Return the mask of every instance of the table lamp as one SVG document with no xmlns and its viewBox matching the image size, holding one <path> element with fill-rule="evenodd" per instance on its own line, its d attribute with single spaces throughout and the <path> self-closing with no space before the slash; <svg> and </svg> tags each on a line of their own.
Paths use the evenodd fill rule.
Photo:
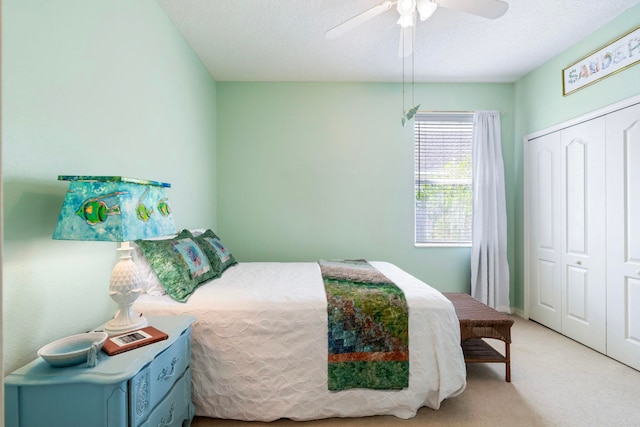
<svg viewBox="0 0 640 427">
<path fill-rule="evenodd" d="M 58 180 L 70 182 L 53 235 L 53 239 L 64 240 L 105 241 L 120 242 L 120 258 L 114 267 L 110 280 L 109 295 L 120 306 L 115 315 L 104 327 L 104 331 L 111 336 L 148 326 L 147 318 L 134 314 L 132 306 L 141 291 L 140 280 L 137 268 L 131 257 L 130 241 L 174 234 L 175 226 L 165 191 L 171 185 L 167 183 L 114 176 L 59 176 Z"/>
</svg>

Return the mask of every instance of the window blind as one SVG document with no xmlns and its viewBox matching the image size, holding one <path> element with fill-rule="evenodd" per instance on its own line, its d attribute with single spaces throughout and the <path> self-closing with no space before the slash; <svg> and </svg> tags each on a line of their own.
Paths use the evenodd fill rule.
<svg viewBox="0 0 640 427">
<path fill-rule="evenodd" d="M 414 130 L 415 148 L 415 244 L 471 244 L 472 216 L 472 151 L 473 113 L 418 113 L 415 118 Z"/>
</svg>

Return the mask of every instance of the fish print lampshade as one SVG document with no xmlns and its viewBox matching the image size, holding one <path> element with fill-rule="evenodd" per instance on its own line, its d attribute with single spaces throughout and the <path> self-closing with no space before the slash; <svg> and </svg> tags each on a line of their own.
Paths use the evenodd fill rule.
<svg viewBox="0 0 640 427">
<path fill-rule="evenodd" d="M 59 176 L 58 180 L 70 182 L 52 239 L 65 240 L 110 241 L 121 242 L 119 248 L 120 258 L 114 267 L 110 278 L 109 295 L 119 307 L 114 317 L 104 325 L 104 331 L 111 335 L 116 335 L 145 327 L 148 323 L 146 318 L 133 312 L 133 304 L 142 290 L 137 267 L 131 257 L 132 248 L 129 243 L 131 241 L 175 234 L 175 226 L 165 191 L 171 185 L 166 183 L 115 176 Z"/>
<path fill-rule="evenodd" d="M 53 239 L 66 240 L 113 241 L 121 242 L 167 235 L 175 233 L 175 227 L 165 190 L 171 186 L 167 183 L 114 176 L 59 176 L 57 180 L 71 181 L 60 214 L 58 222 L 53 234 Z"/>
</svg>

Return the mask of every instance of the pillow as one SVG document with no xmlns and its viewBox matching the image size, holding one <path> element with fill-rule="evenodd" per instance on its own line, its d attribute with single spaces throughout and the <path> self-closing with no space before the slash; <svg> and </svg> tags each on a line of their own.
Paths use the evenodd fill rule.
<svg viewBox="0 0 640 427">
<path fill-rule="evenodd" d="M 152 296 L 158 296 L 166 294 L 166 293 L 153 269 L 137 244 L 132 253 L 133 260 L 137 267 L 139 276 L 141 281 L 141 287 L 144 292 Z"/>
<path fill-rule="evenodd" d="M 159 280 L 155 272 L 139 246 L 135 242 L 131 242 L 131 246 L 134 248 L 132 252 L 132 258 L 137 267 L 139 276 L 141 281 L 141 287 L 144 292 L 152 296 L 158 296 L 165 295 L 166 293 Z M 145 240 L 169 240 L 178 236 L 174 234 L 172 235 L 164 236 L 147 239 Z"/>
<path fill-rule="evenodd" d="M 222 243 L 217 235 L 212 230 L 208 229 L 203 233 L 193 237 L 196 242 L 203 250 L 208 258 L 213 269 L 217 271 L 218 275 L 222 274 L 230 266 L 237 264 L 237 262 L 231 253 Z"/>
<path fill-rule="evenodd" d="M 189 231 L 191 232 L 192 236 L 198 236 L 204 233 L 207 229 L 205 228 L 199 228 L 197 229 L 190 229 Z"/>
<path fill-rule="evenodd" d="M 184 303 L 201 283 L 217 276 L 216 270 L 212 268 L 207 256 L 191 237 L 189 230 L 184 230 L 174 238 L 159 240 L 137 240 L 136 242 L 167 294 L 177 301 Z"/>
<path fill-rule="evenodd" d="M 166 295 L 166 292 L 153 269 L 139 247 L 135 242 L 131 242 L 131 246 L 133 247 L 132 256 L 133 260 L 137 266 L 140 279 L 141 279 L 141 287 L 144 292 L 152 296 L 157 296 Z M 190 229 L 191 235 L 187 234 L 187 230 L 183 230 L 180 236 L 187 237 L 196 236 L 203 233 L 206 229 L 204 227 L 199 229 Z M 178 236 L 176 234 L 157 237 L 146 239 L 144 240 L 169 240 Z M 212 268 L 211 278 L 217 277 L 214 270 Z"/>
</svg>

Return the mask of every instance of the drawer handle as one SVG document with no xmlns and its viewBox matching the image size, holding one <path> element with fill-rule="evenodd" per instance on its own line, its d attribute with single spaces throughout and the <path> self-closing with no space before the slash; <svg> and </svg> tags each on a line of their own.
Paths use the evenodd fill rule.
<svg viewBox="0 0 640 427">
<path fill-rule="evenodd" d="M 167 417 L 168 419 L 167 421 L 165 417 L 162 418 L 158 424 L 158 427 L 164 427 L 173 424 L 173 415 L 175 407 L 175 403 L 174 402 L 171 406 L 170 411 Z"/>
<path fill-rule="evenodd" d="M 175 366 L 178 361 L 178 357 L 174 357 L 172 360 L 171 365 L 168 367 L 164 368 L 158 376 L 158 381 L 160 382 L 165 381 L 172 377 L 175 373 Z"/>
</svg>

